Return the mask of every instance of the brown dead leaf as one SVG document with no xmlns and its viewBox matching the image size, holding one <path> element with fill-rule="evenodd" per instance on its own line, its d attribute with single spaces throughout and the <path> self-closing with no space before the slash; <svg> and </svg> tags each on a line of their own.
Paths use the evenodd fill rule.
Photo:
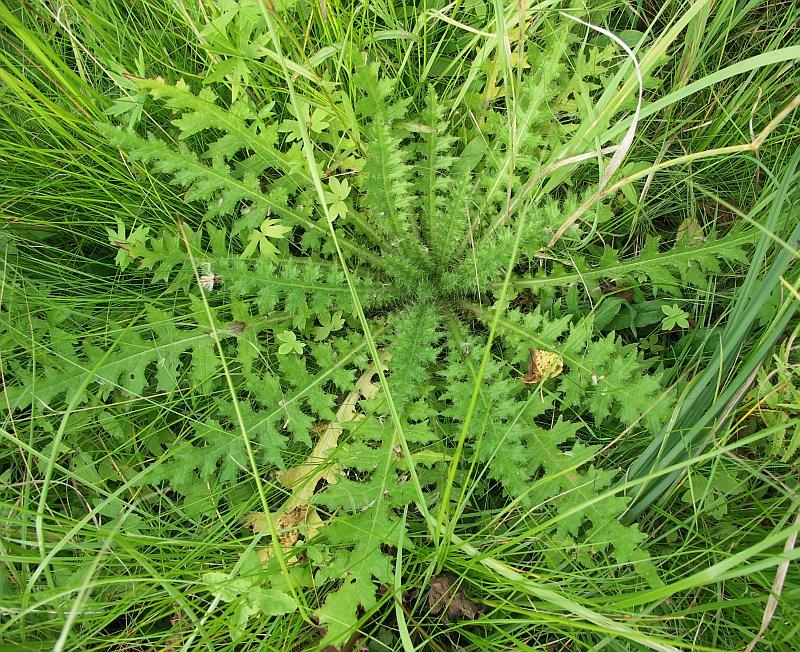
<svg viewBox="0 0 800 652">
<path fill-rule="evenodd" d="M 284 552 L 288 556 L 292 549 L 298 542 L 302 536 L 306 541 L 313 538 L 321 526 L 322 522 L 314 507 L 307 505 L 298 505 L 292 509 L 283 511 L 276 516 L 275 524 L 280 544 Z M 264 512 L 250 512 L 244 522 L 256 533 L 267 530 L 267 520 Z M 260 549 L 258 555 L 262 562 L 266 563 L 272 555 L 272 547 Z"/>
<path fill-rule="evenodd" d="M 699 204 L 708 218 L 715 221 L 717 229 L 723 233 L 728 232 L 739 218 L 737 214 L 729 209 L 725 205 L 709 202 L 702 202 Z M 738 210 L 742 210 L 736 201 L 731 199 L 725 199 L 726 203 Z"/>
<path fill-rule="evenodd" d="M 706 237 L 702 226 L 694 217 L 688 217 L 680 223 L 677 229 L 676 238 L 678 241 L 686 239 L 693 243 L 696 242 L 700 242 Z"/>
<path fill-rule="evenodd" d="M 530 349 L 529 353 L 530 357 L 527 373 L 522 378 L 522 382 L 528 384 L 535 384 L 539 382 L 557 377 L 563 370 L 563 357 L 557 353 L 534 349 Z"/>
<path fill-rule="evenodd" d="M 431 613 L 436 614 L 443 613 L 445 621 L 462 620 L 473 620 L 478 616 L 481 610 L 466 595 L 457 585 L 457 578 L 449 573 L 443 573 L 431 580 L 428 593 L 428 603 Z"/>
<path fill-rule="evenodd" d="M 291 548 L 298 540 L 300 536 L 299 527 L 304 521 L 308 511 L 308 505 L 299 505 L 293 509 L 282 512 L 276 521 L 276 529 L 279 534 L 279 541 L 284 548 Z"/>
<path fill-rule="evenodd" d="M 229 326 L 226 329 L 229 333 L 236 334 L 243 332 L 246 328 L 246 323 L 241 321 L 234 321 L 227 325 Z"/>
<path fill-rule="evenodd" d="M 610 297 L 619 298 L 628 301 L 632 301 L 634 298 L 634 291 L 630 288 L 620 287 L 608 282 L 601 282 L 600 287 L 601 293 Z"/>
</svg>

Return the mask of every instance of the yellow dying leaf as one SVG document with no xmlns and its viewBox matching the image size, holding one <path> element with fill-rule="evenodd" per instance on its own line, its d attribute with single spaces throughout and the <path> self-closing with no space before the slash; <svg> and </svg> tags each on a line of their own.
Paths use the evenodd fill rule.
<svg viewBox="0 0 800 652">
<path fill-rule="evenodd" d="M 536 384 L 543 381 L 557 377 L 562 373 L 564 364 L 562 356 L 557 353 L 535 349 L 530 349 L 530 359 L 527 373 L 522 377 L 522 381 L 527 384 Z"/>
<path fill-rule="evenodd" d="M 372 381 L 378 370 L 373 363 L 357 380 L 355 390 L 349 393 L 337 410 L 336 419 L 327 424 L 313 450 L 303 463 L 277 474 L 277 479 L 285 486 L 294 491 L 274 518 L 281 545 L 288 554 L 302 536 L 307 540 L 312 539 L 324 524 L 310 502 L 321 479 L 330 484 L 335 484 L 342 473 L 340 466 L 328 460 L 338 444 L 338 439 L 343 430 L 342 424 L 355 420 L 360 416 L 356 411 L 358 400 L 375 398 L 380 387 Z M 266 515 L 262 512 L 254 512 L 247 516 L 246 523 L 255 533 L 267 529 Z M 264 548 L 258 553 L 263 563 L 271 557 L 272 548 Z M 381 365 L 391 358 L 387 351 L 381 353 Z"/>
</svg>

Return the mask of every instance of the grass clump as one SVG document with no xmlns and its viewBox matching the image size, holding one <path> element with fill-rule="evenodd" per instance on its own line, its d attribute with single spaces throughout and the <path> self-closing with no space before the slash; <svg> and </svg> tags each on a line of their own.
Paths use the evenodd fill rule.
<svg viewBox="0 0 800 652">
<path fill-rule="evenodd" d="M 794 6 L 731 2 L 599 7 L 474 2 L 435 6 L 221 0 L 200 5 L 110 2 L 2 5 L 3 104 L 0 133 L 3 276 L 0 318 L 3 386 L 1 636 L 26 649 L 372 649 L 738 649 L 754 643 L 789 650 L 796 632 L 797 436 L 795 361 L 798 232 L 793 215 L 797 175 Z"/>
</svg>

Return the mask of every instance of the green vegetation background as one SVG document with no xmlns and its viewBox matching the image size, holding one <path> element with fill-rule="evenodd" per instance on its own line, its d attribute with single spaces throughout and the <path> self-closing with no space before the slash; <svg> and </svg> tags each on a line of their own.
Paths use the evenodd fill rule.
<svg viewBox="0 0 800 652">
<path fill-rule="evenodd" d="M 799 8 L 791 1 L 697 0 L 693 2 L 364 2 L 268 0 L 0 1 L 0 368 L 3 386 L 0 443 L 0 649 L 46 650 L 675 650 L 796 649 L 800 619 L 798 456 L 798 174 Z"/>
</svg>

